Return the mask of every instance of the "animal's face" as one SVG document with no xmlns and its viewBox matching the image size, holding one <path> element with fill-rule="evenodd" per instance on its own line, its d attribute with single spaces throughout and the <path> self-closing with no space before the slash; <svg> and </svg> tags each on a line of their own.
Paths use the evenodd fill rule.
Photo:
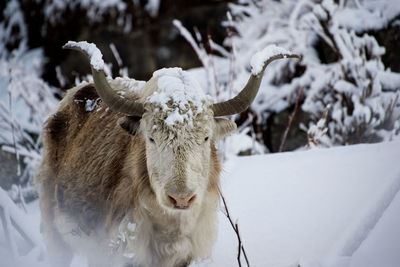
<svg viewBox="0 0 400 267">
<path fill-rule="evenodd" d="M 146 139 L 146 146 L 147 166 L 152 187 L 156 194 L 158 202 L 166 207 L 175 208 L 186 208 L 195 202 L 201 202 L 201 198 L 205 191 L 208 183 L 211 156 L 210 137 L 213 125 L 210 121 L 206 121 L 207 115 L 203 114 L 199 114 L 195 124 L 192 128 L 183 123 L 169 126 L 164 122 L 153 116 L 144 116 L 142 120 L 143 137 Z"/>
<path fill-rule="evenodd" d="M 168 112 L 162 111 L 160 106 L 153 104 L 147 105 L 147 110 L 143 115 L 140 128 L 141 135 L 145 139 L 146 149 L 147 166 L 150 182 L 160 205 L 172 209 L 187 209 L 193 206 L 200 205 L 202 202 L 209 183 L 212 160 L 219 160 L 212 153 L 213 142 L 237 128 L 233 121 L 225 119 L 214 119 L 211 109 L 204 108 L 198 113 L 196 108 L 190 101 L 186 107 L 177 108 L 174 112 L 174 103 L 167 103 L 172 108 Z"/>
<path fill-rule="evenodd" d="M 145 140 L 147 168 L 151 185 L 159 204 L 169 209 L 182 210 L 201 204 L 208 186 L 213 164 L 211 162 L 219 159 L 212 152 L 214 141 L 223 137 L 236 129 L 236 124 L 230 120 L 221 118 L 215 118 L 208 99 L 194 80 L 184 72 L 179 69 L 162 70 L 162 75 L 156 71 L 152 78 L 143 88 L 145 99 L 145 111 L 140 118 L 125 117 L 120 122 L 121 126 L 132 134 L 139 135 Z"/>
</svg>

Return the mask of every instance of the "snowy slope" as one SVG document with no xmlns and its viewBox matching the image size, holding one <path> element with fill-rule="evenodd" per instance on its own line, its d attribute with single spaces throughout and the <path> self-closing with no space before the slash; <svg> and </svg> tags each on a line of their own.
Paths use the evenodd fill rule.
<svg viewBox="0 0 400 267">
<path fill-rule="evenodd" d="M 400 141 L 368 145 L 361 145 L 257 156 L 233 158 L 226 163 L 222 183 L 222 188 L 232 216 L 238 221 L 243 241 L 252 266 L 281 267 L 321 267 L 400 267 L 400 256 L 398 248 L 400 247 L 400 192 Z M 212 259 L 193 266 L 236 266 L 237 244 L 236 237 L 227 219 L 221 212 L 219 235 Z M 28 223 L 38 228 L 39 216 L 36 202 L 29 209 Z M 33 256 L 19 259 L 21 266 L 49 267 L 45 264 L 32 262 Z M 4 247 L 4 238 L 0 232 L 0 255 L 5 255 Z M 84 260 L 79 258 L 74 261 L 73 267 L 82 267 Z M 4 257 L 0 257 L 0 266 L 8 267 Z"/>
<path fill-rule="evenodd" d="M 398 228 L 400 220 L 399 206 L 400 170 L 400 142 L 340 147 L 329 149 L 235 158 L 226 169 L 223 181 L 224 194 L 232 214 L 238 220 L 242 238 L 252 266 L 313 266 L 391 267 L 400 266 L 400 255 L 398 251 L 400 244 L 400 232 Z M 220 215 L 220 232 L 213 261 L 209 266 L 232 266 L 236 264 L 237 244 L 236 238 L 225 217 Z M 385 259 L 385 264 L 379 264 L 365 259 Z M 396 202 L 391 202 L 397 194 Z M 376 250 L 382 246 L 386 248 Z M 386 241 L 390 236 L 390 242 Z"/>
<path fill-rule="evenodd" d="M 400 256 L 399 252 L 400 246 L 400 233 L 399 235 L 400 218 L 399 214 L 400 208 L 400 194 L 398 193 L 390 206 L 384 213 L 378 224 L 371 232 L 365 241 L 361 245 L 352 258 L 351 267 L 356 267 L 361 266 L 365 267 L 388 266 L 400 266 Z"/>
</svg>

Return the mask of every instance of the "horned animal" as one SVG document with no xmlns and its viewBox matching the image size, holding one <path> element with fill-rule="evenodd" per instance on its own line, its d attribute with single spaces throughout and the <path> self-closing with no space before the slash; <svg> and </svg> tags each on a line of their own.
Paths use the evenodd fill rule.
<svg viewBox="0 0 400 267">
<path fill-rule="evenodd" d="M 42 218 L 42 228 L 50 262 L 53 267 L 69 266 L 75 252 L 86 255 L 89 266 L 122 266 L 165 267 L 188 266 L 191 262 L 210 258 L 217 231 L 217 212 L 219 205 L 219 177 L 221 168 L 215 142 L 236 129 L 236 124 L 229 119 L 220 117 L 239 113 L 247 109 L 257 94 L 265 68 L 273 60 L 288 57 L 298 57 L 292 54 L 279 54 L 268 58 L 258 73 L 253 73 L 242 91 L 232 99 L 218 103 L 212 103 L 212 99 L 203 93 L 197 81 L 187 72 L 179 68 L 162 69 L 155 72 L 149 81 L 143 82 L 127 78 L 107 79 L 103 69 L 91 65 L 94 83 L 81 84 L 69 90 L 60 103 L 56 112 L 45 123 L 43 134 L 44 156 L 35 179 L 40 192 L 40 206 Z M 76 45 L 68 44 L 64 47 L 77 50 L 91 59 L 88 51 Z"/>
</svg>

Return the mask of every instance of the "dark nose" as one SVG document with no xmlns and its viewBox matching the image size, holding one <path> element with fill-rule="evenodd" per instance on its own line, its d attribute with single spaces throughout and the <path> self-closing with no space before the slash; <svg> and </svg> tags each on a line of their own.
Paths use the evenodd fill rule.
<svg viewBox="0 0 400 267">
<path fill-rule="evenodd" d="M 183 209 L 187 209 L 194 201 L 196 197 L 196 195 L 194 194 L 187 195 L 185 196 L 172 194 L 168 194 L 168 197 L 171 202 L 175 207 L 176 208 Z"/>
</svg>

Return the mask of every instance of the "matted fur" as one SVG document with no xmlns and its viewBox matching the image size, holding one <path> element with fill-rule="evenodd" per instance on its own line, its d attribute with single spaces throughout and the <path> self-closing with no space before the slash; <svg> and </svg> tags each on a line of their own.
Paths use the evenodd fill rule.
<svg viewBox="0 0 400 267">
<path fill-rule="evenodd" d="M 175 211 L 160 205 L 150 181 L 149 173 L 148 146 L 145 135 L 131 135 L 116 122 L 124 116 L 110 110 L 99 100 L 92 83 L 71 89 L 60 103 L 58 110 L 46 123 L 43 133 L 44 153 L 43 160 L 36 177 L 36 182 L 40 190 L 40 204 L 42 215 L 42 225 L 52 264 L 56 266 L 69 266 L 74 251 L 87 254 L 90 266 L 117 266 L 130 261 L 141 266 L 185 266 L 192 261 L 209 257 L 216 235 L 216 214 L 219 200 L 218 191 L 220 166 L 213 140 L 209 143 L 209 162 L 204 166 L 207 170 L 192 170 L 208 174 L 208 181 L 204 194 L 189 210 Z M 187 136 L 178 129 L 169 129 L 174 137 L 177 154 L 181 153 L 182 157 L 177 159 L 178 173 L 184 175 L 185 169 L 179 170 L 179 162 L 191 156 L 183 151 L 191 148 L 187 140 L 198 137 Z M 143 102 L 156 89 L 156 83 L 150 79 L 139 95 L 127 94 L 127 97 Z M 86 111 L 85 104 L 88 100 L 98 104 L 92 111 Z M 154 120 L 158 115 L 148 107 L 144 116 L 150 116 L 149 120 Z M 224 125 L 223 135 L 235 129 L 233 124 Z M 126 228 L 127 222 L 136 224 L 134 232 Z M 206 120 L 212 113 L 206 110 L 204 117 L 198 121 Z M 179 140 L 180 135 L 184 136 L 182 145 Z M 182 183 L 177 177 L 174 185 Z M 112 241 L 116 247 L 110 248 Z M 198 130 L 196 134 L 204 134 Z"/>
</svg>

